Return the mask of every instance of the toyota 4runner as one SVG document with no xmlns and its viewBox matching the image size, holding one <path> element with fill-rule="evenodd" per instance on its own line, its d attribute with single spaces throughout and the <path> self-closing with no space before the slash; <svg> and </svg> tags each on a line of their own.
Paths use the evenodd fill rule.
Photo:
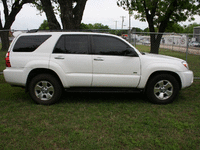
<svg viewBox="0 0 200 150">
<path fill-rule="evenodd" d="M 145 92 L 149 100 L 154 103 L 161 104 L 165 104 L 170 103 L 174 100 L 180 89 L 190 86 L 193 82 L 193 72 L 189 70 L 187 62 L 177 58 L 167 56 L 143 53 L 141 53 L 129 43 L 123 39 L 114 35 L 98 33 L 66 32 L 38 32 L 34 33 L 22 33 L 15 38 L 11 44 L 5 59 L 7 68 L 3 71 L 5 79 L 10 85 L 24 87 L 30 94 L 31 98 L 37 103 L 47 105 L 57 102 L 60 98 L 64 88 L 68 91 L 127 91 L 131 92 L 136 90 Z"/>
</svg>

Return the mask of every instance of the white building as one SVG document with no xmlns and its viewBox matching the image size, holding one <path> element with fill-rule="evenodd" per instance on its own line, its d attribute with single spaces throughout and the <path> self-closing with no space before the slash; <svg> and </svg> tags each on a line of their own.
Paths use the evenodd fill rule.
<svg viewBox="0 0 200 150">
<path fill-rule="evenodd" d="M 187 45 L 187 37 L 184 35 L 163 35 L 161 42 L 161 44 L 171 45 L 182 46 L 186 47 Z"/>
</svg>

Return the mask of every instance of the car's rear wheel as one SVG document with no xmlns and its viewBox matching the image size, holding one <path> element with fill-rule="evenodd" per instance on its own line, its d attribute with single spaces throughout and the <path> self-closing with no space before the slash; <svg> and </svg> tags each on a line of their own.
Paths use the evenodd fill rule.
<svg viewBox="0 0 200 150">
<path fill-rule="evenodd" d="M 170 103 L 174 101 L 179 91 L 179 83 L 175 77 L 169 74 L 160 74 L 151 78 L 147 85 L 146 89 L 146 93 L 148 98 L 152 103 L 161 104 L 166 104 Z"/>
<path fill-rule="evenodd" d="M 46 105 L 50 105 L 56 103 L 60 98 L 62 94 L 62 88 L 61 84 L 57 78 L 49 74 L 40 74 L 36 76 L 31 80 L 31 81 L 29 85 L 29 92 L 31 97 L 36 103 Z"/>
</svg>

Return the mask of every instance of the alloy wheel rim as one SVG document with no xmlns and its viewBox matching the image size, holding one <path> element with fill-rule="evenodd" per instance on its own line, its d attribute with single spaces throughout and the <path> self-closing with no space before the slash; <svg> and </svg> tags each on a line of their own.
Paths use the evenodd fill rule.
<svg viewBox="0 0 200 150">
<path fill-rule="evenodd" d="M 53 97 L 54 93 L 54 88 L 52 84 L 50 82 L 46 81 L 39 81 L 36 85 L 34 89 L 36 97 L 40 99 L 41 100 L 45 101 L 49 100 Z"/>
<path fill-rule="evenodd" d="M 173 86 L 170 81 L 166 80 L 162 80 L 158 82 L 157 82 L 154 87 L 154 95 L 160 100 L 166 100 L 172 96 L 173 92 Z"/>
</svg>

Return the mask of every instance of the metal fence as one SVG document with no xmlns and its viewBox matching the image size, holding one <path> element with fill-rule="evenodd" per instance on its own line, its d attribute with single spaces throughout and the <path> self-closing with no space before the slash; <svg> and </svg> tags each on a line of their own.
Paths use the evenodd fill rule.
<svg viewBox="0 0 200 150">
<path fill-rule="evenodd" d="M 200 42 L 196 40 L 196 38 L 191 34 L 183 34 L 167 33 L 163 33 L 160 43 L 160 49 L 165 49 L 169 50 L 182 52 L 188 54 L 200 55 Z M 131 39 L 128 38 L 128 39 L 134 46 L 139 45 L 143 45 L 150 46 L 151 42 L 150 38 L 150 34 L 157 34 L 154 36 L 158 36 L 157 33 L 134 33 L 136 34 L 131 34 L 127 37 L 131 37 Z"/>
<path fill-rule="evenodd" d="M 172 51 L 176 51 L 181 52 L 186 54 L 186 58 L 184 59 L 188 60 L 187 59 L 188 54 L 199 55 L 200 55 L 200 34 L 194 34 L 176 33 L 162 33 L 162 38 L 161 37 L 160 45 L 159 49 L 164 49 Z M 151 41 L 150 39 L 152 34 L 155 34 L 153 35 L 157 36 L 161 35 L 160 33 L 141 32 L 134 32 L 127 30 L 92 30 L 92 32 L 101 32 L 115 34 L 119 36 L 120 36 L 128 41 L 133 45 L 136 47 L 139 45 L 144 45 L 148 47 L 149 47 L 149 53 L 150 51 Z"/>
<path fill-rule="evenodd" d="M 163 33 L 162 36 L 162 38 L 160 42 L 160 48 L 173 51 L 177 51 L 181 52 L 188 54 L 200 55 L 200 41 L 198 41 L 200 36 L 200 35 L 187 34 L 181 33 Z M 125 29 L 121 30 L 120 29 L 116 30 L 106 29 L 93 29 L 91 30 L 61 30 L 64 31 L 68 31 L 66 32 L 73 31 L 90 32 L 94 32 L 107 33 L 114 34 L 120 36 L 128 41 L 135 46 L 140 45 L 150 46 L 151 42 L 150 37 L 151 34 L 155 34 L 155 36 L 156 36 L 160 35 L 158 33 L 140 32 L 130 32 L 130 31 Z M 17 30 L 9 30 L 9 41 L 11 42 L 13 39 L 13 33 L 19 31 Z M 26 30 L 21 30 L 21 32 L 29 32 Z M 30 30 L 33 32 L 37 32 L 37 30 Z M 42 32 L 46 32 L 48 30 L 46 30 Z M 1 44 L 1 40 L 0 38 L 0 42 Z M 0 32 L 1 34 L 1 30 Z"/>
</svg>

